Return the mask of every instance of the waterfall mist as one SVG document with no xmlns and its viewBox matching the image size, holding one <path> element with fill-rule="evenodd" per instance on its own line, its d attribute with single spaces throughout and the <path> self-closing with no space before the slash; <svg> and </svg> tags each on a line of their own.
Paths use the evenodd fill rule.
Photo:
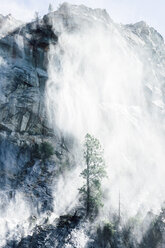
<svg viewBox="0 0 165 248">
<path fill-rule="evenodd" d="M 106 194 L 104 202 L 104 214 L 108 214 L 110 209 L 118 209 L 119 191 L 121 195 L 121 212 L 126 213 L 130 216 L 134 215 L 140 211 L 144 213 L 150 209 L 157 211 L 160 207 L 165 197 L 164 179 L 165 175 L 165 168 L 164 163 L 165 159 L 163 133 L 161 124 L 162 118 L 158 116 L 157 109 L 151 104 L 151 99 L 147 97 L 144 79 L 148 76 L 145 67 L 145 60 L 138 54 L 138 50 L 125 39 L 121 26 L 114 24 L 109 18 L 107 21 L 107 15 L 104 11 L 92 10 L 82 7 L 80 15 L 78 7 L 69 7 L 65 4 L 59 11 L 60 14 L 54 14 L 54 31 L 59 34 L 58 44 L 51 46 L 49 53 L 49 79 L 47 83 L 47 92 L 46 99 L 49 118 L 51 123 L 54 128 L 58 127 L 65 136 L 71 135 L 81 143 L 86 133 L 90 133 L 97 137 L 103 145 L 105 153 L 106 167 L 108 175 L 108 179 L 104 182 L 104 186 Z M 68 175 L 71 184 L 79 184 L 79 176 Z M 64 14 L 67 19 L 67 24 L 64 19 Z M 70 192 L 70 199 L 72 199 L 72 192 Z M 89 17 L 87 10 L 91 12 Z M 63 188 L 61 183 L 61 193 Z M 81 164 L 77 161 L 78 166 Z"/>
<path fill-rule="evenodd" d="M 6 245 L 6 241 L 14 238 L 17 240 L 21 239 L 21 237 L 25 235 L 25 236 L 29 234 L 30 230 L 29 220 L 31 212 L 30 207 L 26 201 L 25 202 L 24 195 L 17 191 L 15 196 L 12 200 L 8 197 L 7 196 L 6 192 L 1 191 L 0 194 L 1 203 L 0 204 L 0 220 L 1 224 L 0 229 L 0 247 L 4 247 Z"/>
</svg>

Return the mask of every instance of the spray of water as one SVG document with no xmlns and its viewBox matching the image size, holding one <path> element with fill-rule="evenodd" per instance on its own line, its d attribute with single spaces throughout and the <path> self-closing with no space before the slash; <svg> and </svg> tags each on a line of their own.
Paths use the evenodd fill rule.
<svg viewBox="0 0 165 248">
<path fill-rule="evenodd" d="M 46 99 L 49 118 L 52 125 L 55 129 L 58 127 L 64 135 L 72 135 L 82 143 L 84 135 L 88 132 L 99 138 L 104 147 L 106 163 L 108 175 L 108 179 L 104 184 L 106 191 L 106 197 L 104 206 L 104 214 L 108 213 L 109 209 L 117 209 L 119 190 L 121 195 L 121 211 L 126 212 L 130 216 L 135 214 L 142 209 L 145 212 L 152 208 L 154 210 L 158 210 L 165 197 L 164 179 L 165 175 L 165 166 L 164 168 L 165 155 L 163 150 L 164 144 L 161 131 L 161 125 L 154 120 L 154 111 L 149 111 L 147 102 L 151 100 L 146 98 L 147 96 L 145 92 L 144 81 L 146 74 L 143 64 L 143 60 L 139 57 L 135 48 L 131 47 L 129 43 L 125 40 L 119 27 L 110 20 L 105 22 L 104 13 L 98 14 L 98 10 L 92 11 L 89 16 L 88 9 L 73 7 L 64 6 L 59 11 L 60 14 L 54 16 L 54 29 L 59 35 L 58 44 L 50 47 L 49 58 L 49 79 L 47 83 L 47 95 Z M 69 195 L 70 201 L 75 198 L 75 194 L 70 191 Z M 70 188 L 73 182 L 73 178 L 68 176 L 67 180 L 70 181 Z M 74 185 L 80 181 L 78 176 L 74 178 Z M 63 187 L 61 183 L 58 189 L 63 191 Z M 67 19 L 67 24 L 64 20 L 64 15 Z M 81 9 L 82 13 L 78 13 Z"/>
<path fill-rule="evenodd" d="M 1 203 L 0 204 L 0 224 L 1 222 L 0 229 L 0 247 L 4 247 L 6 245 L 6 241 L 9 240 L 20 240 L 23 236 L 27 236 L 29 233 L 30 229 L 29 222 L 29 218 L 31 214 L 30 207 L 26 201 L 25 200 L 23 195 L 19 192 L 17 192 L 14 198 L 10 199 L 4 191 L 1 191 L 0 194 Z"/>
</svg>

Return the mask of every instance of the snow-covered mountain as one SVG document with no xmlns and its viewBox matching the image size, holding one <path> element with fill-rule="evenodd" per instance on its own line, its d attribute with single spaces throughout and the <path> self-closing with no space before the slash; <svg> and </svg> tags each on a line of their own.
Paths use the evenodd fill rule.
<svg viewBox="0 0 165 248">
<path fill-rule="evenodd" d="M 63 3 L 57 11 L 47 14 L 43 18 L 24 25 L 9 15 L 5 17 L 0 15 L 0 153 L 1 178 L 0 183 L 0 247 L 123 247 L 149 247 L 149 237 L 154 239 L 153 247 L 159 247 L 165 227 L 163 223 L 164 213 L 160 211 L 165 198 L 164 178 L 165 174 L 164 134 L 165 114 L 165 47 L 163 38 L 154 28 L 150 27 L 143 21 L 134 24 L 124 25 L 115 23 L 109 16 L 106 10 L 88 8 L 82 5 L 78 6 Z M 81 186 L 82 182 L 79 176 L 83 166 L 82 159 L 82 147 L 83 139 L 86 133 L 90 133 L 99 139 L 103 146 L 108 177 L 103 181 L 104 197 L 104 205 L 94 224 L 84 221 L 80 207 L 78 190 Z M 49 158 L 45 159 L 39 149 L 44 144 L 52 144 L 55 154 Z M 119 210 L 119 201 L 120 207 L 121 223 L 114 222 Z M 110 230 L 111 225 L 103 226 L 109 220 L 114 226 L 114 231 Z M 155 227 L 159 232 L 159 239 L 153 235 Z M 152 220 L 156 223 L 154 227 L 149 224 Z M 138 224 L 133 224 L 138 217 Z M 131 229 L 126 225 L 131 222 Z M 125 238 L 128 233 L 128 228 L 130 237 Z M 97 228 L 101 225 L 102 229 Z"/>
</svg>

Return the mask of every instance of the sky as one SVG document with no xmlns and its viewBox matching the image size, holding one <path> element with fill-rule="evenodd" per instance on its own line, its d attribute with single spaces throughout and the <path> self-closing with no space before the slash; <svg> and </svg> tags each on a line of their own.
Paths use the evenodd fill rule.
<svg viewBox="0 0 165 248">
<path fill-rule="evenodd" d="M 115 22 L 126 24 L 127 23 L 133 23 L 137 22 L 141 20 L 146 21 L 149 25 L 153 27 L 165 37 L 165 16 L 164 12 L 165 8 L 165 0 L 67 0 L 67 2 L 75 4 L 84 4 L 90 7 L 95 8 L 102 8 L 107 10 L 111 17 Z M 53 5 L 55 11 L 61 3 L 62 3 L 66 0 L 5 0 L 0 0 L 0 13 L 4 15 L 11 13 L 15 18 L 25 21 L 29 21 L 33 19 L 35 10 L 39 12 L 40 16 L 41 16 L 47 13 L 49 2 Z"/>
</svg>

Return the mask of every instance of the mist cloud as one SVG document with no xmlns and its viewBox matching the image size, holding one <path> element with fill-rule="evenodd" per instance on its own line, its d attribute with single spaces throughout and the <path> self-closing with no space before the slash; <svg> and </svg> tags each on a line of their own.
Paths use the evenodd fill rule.
<svg viewBox="0 0 165 248">
<path fill-rule="evenodd" d="M 107 24 L 106 16 L 104 12 L 93 11 L 90 18 L 87 16 L 83 18 L 77 16 L 77 10 L 68 10 L 69 15 L 67 25 L 67 29 L 61 25 L 62 19 L 55 20 L 55 31 L 61 32 L 58 44 L 50 49 L 49 73 L 49 80 L 47 84 L 47 99 L 48 111 L 51 123 L 54 127 L 58 126 L 65 135 L 72 135 L 82 143 L 83 138 L 86 133 L 90 133 L 99 138 L 104 147 L 107 169 L 109 178 L 105 183 L 105 189 L 107 189 L 107 196 L 105 202 L 104 215 L 108 214 L 110 208 L 118 209 L 118 193 L 121 192 L 122 211 L 131 216 L 142 210 L 144 214 L 151 209 L 158 211 L 165 197 L 164 181 L 165 171 L 164 163 L 165 157 L 163 149 L 164 143 L 162 136 L 162 125 L 158 124 L 161 120 L 154 119 L 154 107 L 151 113 L 148 107 L 148 101 L 152 100 L 147 98 L 144 80 L 147 76 L 144 67 L 145 59 L 140 57 L 135 47 L 131 47 L 122 35 L 119 27 L 115 25 L 111 21 Z M 151 85 L 155 83 L 153 78 Z"/>
</svg>

